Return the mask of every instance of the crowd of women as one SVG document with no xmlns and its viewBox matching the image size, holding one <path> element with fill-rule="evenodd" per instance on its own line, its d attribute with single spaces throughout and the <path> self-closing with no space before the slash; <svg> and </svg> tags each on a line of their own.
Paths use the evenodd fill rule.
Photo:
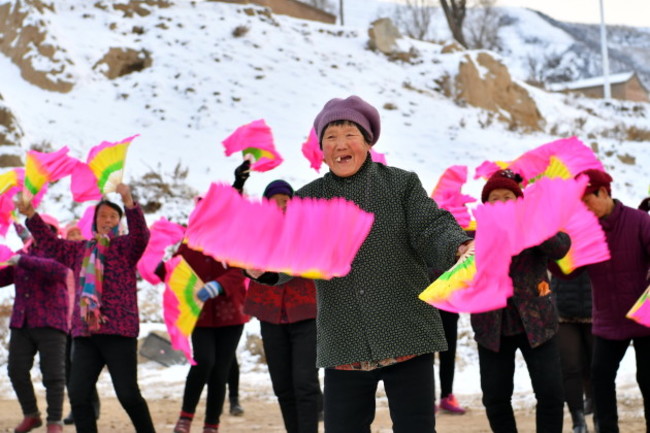
<svg viewBox="0 0 650 433">
<path fill-rule="evenodd" d="M 329 280 L 308 280 L 266 270 L 233 268 L 181 243 L 173 248 L 173 256 L 182 256 L 206 284 L 196 295 L 205 303 L 191 338 L 196 365 L 190 366 L 174 433 L 190 433 L 203 388 L 208 385 L 203 433 L 218 433 L 228 379 L 235 361 L 235 351 L 249 314 L 258 318 L 273 388 L 287 433 L 316 433 L 321 415 L 327 433 L 371 433 L 378 382 L 383 380 L 394 433 L 435 433 L 436 407 L 454 413 L 464 413 L 451 391 L 457 316 L 442 313 L 417 298 L 435 275 L 474 253 L 474 239 L 428 196 L 415 173 L 373 162 L 369 151 L 381 136 L 379 111 L 357 96 L 328 101 L 313 123 L 329 172 L 296 191 L 282 179 L 269 184 L 262 195 L 284 210 L 293 196 L 325 199 L 343 197 L 374 215 L 373 227 L 354 258 L 349 275 Z M 624 205 L 612 197 L 612 177 L 600 170 L 586 170 L 588 182 L 582 201 L 596 216 L 605 233 L 612 259 L 586 266 L 565 277 L 551 263 L 565 256 L 572 241 L 563 231 L 513 257 L 509 274 L 515 289 L 504 308 L 470 316 L 478 351 L 484 409 L 493 432 L 517 432 L 512 400 L 516 350 L 524 356 L 537 402 L 537 433 L 562 433 L 564 403 L 568 404 L 575 433 L 587 433 L 585 414 L 594 413 L 594 424 L 600 433 L 618 432 L 615 380 L 619 364 L 631 342 L 635 348 L 638 384 L 642 394 L 647 426 L 650 421 L 650 330 L 624 316 L 647 287 L 650 262 L 650 214 Z M 66 383 L 76 432 L 97 432 L 98 401 L 95 386 L 103 366 L 107 367 L 118 399 L 138 433 L 155 432 L 154 423 L 137 382 L 137 337 L 139 332 L 136 267 L 150 236 L 142 210 L 125 184 L 116 187 L 125 208 L 105 199 L 95 206 L 92 240 L 76 239 L 73 226 L 62 233 L 53 218 L 38 213 L 29 202 L 18 201 L 17 208 L 26 218 L 25 247 L 10 259 L 0 273 L 0 285 L 15 284 L 16 293 L 11 324 L 8 371 L 24 416 L 15 433 L 27 433 L 43 424 L 30 376 L 35 353 L 39 353 L 47 404 L 47 433 L 63 431 L 63 403 Z M 486 181 L 481 198 L 483 203 L 509 202 L 524 196 L 517 172 L 499 170 Z M 434 353 L 441 356 L 441 400 L 436 406 L 434 379 Z M 250 170 L 247 161 L 236 170 L 234 187 L 241 192 Z M 318 368 L 324 368 L 324 393 L 319 383 Z M 125 214 L 129 232 L 123 233 L 120 221 Z M 156 271 L 164 278 L 164 262 Z M 326 231 L 337 231 L 339 227 L 322 227 Z"/>
</svg>

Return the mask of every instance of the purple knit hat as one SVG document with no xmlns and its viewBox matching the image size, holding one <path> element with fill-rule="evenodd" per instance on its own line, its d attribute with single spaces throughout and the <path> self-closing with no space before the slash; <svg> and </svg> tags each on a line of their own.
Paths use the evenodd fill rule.
<svg viewBox="0 0 650 433">
<path fill-rule="evenodd" d="M 274 195 L 279 194 L 283 194 L 293 198 L 294 191 L 290 184 L 283 180 L 275 180 L 268 184 L 263 193 L 263 196 L 269 199 Z"/>
<path fill-rule="evenodd" d="M 345 99 L 335 98 L 327 102 L 321 111 L 316 117 L 314 121 L 314 128 L 317 134 L 320 144 L 322 141 L 322 133 L 329 123 L 342 120 L 352 121 L 360 126 L 367 132 L 371 139 L 370 145 L 374 145 L 378 140 L 380 133 L 380 119 L 378 111 L 372 106 L 357 96 L 351 96 Z"/>
</svg>

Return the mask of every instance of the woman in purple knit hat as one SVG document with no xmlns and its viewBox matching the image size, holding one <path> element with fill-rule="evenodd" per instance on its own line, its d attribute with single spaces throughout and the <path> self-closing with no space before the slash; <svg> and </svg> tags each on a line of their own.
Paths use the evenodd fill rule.
<svg viewBox="0 0 650 433">
<path fill-rule="evenodd" d="M 329 433 L 369 433 L 375 413 L 377 385 L 380 381 L 384 383 L 394 433 L 435 433 L 433 353 L 448 349 L 438 310 L 418 299 L 418 294 L 429 285 L 427 266 L 447 270 L 471 247 L 472 239 L 467 236 L 449 212 L 439 208 L 426 192 L 415 173 L 373 162 L 369 150 L 379 139 L 381 127 L 377 109 L 356 95 L 344 99 L 336 98 L 328 101 L 313 122 L 329 172 L 296 191 L 295 196 L 325 199 L 341 197 L 374 214 L 373 227 L 354 258 L 349 275 L 329 280 L 316 280 L 317 314 L 316 322 L 317 352 L 316 366 L 325 368 L 324 407 L 325 429 Z M 248 274 L 265 284 L 283 284 L 290 279 L 286 275 L 249 270 Z M 339 227 L 322 227 L 327 231 L 336 231 Z"/>
<path fill-rule="evenodd" d="M 284 284 L 270 287 L 251 280 L 247 293 L 244 312 L 256 317 L 260 322 L 260 328 L 269 371 L 274 391 L 278 401 L 287 433 L 318 433 L 318 421 L 322 397 L 316 364 L 316 290 L 313 280 L 302 278 L 293 278 Z M 284 180 L 275 180 L 267 185 L 262 196 L 274 203 L 284 212 L 294 193 L 292 186 Z"/>
</svg>

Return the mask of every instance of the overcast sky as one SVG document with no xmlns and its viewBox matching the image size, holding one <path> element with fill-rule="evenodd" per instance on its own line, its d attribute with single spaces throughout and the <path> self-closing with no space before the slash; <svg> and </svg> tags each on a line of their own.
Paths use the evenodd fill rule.
<svg viewBox="0 0 650 433">
<path fill-rule="evenodd" d="M 540 11 L 556 19 L 564 21 L 588 23 L 600 23 L 600 0 L 497 0 L 497 6 L 511 6 L 526 7 Z M 605 12 L 605 19 L 608 24 L 620 24 L 641 27 L 650 27 L 650 0 L 603 0 Z"/>
</svg>

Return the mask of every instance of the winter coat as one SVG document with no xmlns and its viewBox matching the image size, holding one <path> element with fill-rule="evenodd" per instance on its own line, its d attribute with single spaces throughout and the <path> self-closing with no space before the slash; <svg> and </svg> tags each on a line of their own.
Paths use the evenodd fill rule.
<svg viewBox="0 0 650 433">
<path fill-rule="evenodd" d="M 370 232 L 352 261 L 350 273 L 343 277 L 316 281 L 318 310 L 317 317 L 317 367 L 330 367 L 366 361 L 376 361 L 410 355 L 417 355 L 447 350 L 447 346 L 438 310 L 418 299 L 418 294 L 428 286 L 427 266 L 445 270 L 455 264 L 457 248 L 469 239 L 450 213 L 438 207 L 425 191 L 415 173 L 373 162 L 369 155 L 361 168 L 352 176 L 341 178 L 330 172 L 296 191 L 296 196 L 326 199 L 342 197 L 353 202 L 362 209 L 374 215 L 374 222 Z M 324 226 L 322 230 L 333 231 L 339 228 Z"/>
<path fill-rule="evenodd" d="M 67 281 L 70 270 L 55 260 L 38 257 L 38 250 L 33 244 L 30 253 L 22 254 L 18 263 L 14 266 L 8 266 L 0 270 L 0 286 L 15 285 L 15 298 L 9 328 L 33 328 L 50 327 L 68 333 L 70 327 L 68 317 L 70 302 Z"/>
<path fill-rule="evenodd" d="M 139 333 L 139 314 L 137 301 L 136 266 L 146 247 L 149 239 L 149 232 L 141 208 L 136 206 L 125 211 L 129 233 L 112 239 L 105 257 L 104 267 L 103 289 L 100 312 L 107 319 L 94 334 L 117 335 L 127 337 L 137 337 Z M 71 241 L 57 238 L 39 216 L 37 213 L 26 221 L 26 225 L 46 255 L 73 270 L 76 284 L 75 300 L 72 321 L 72 337 L 91 336 L 86 322 L 82 319 L 79 306 L 81 290 L 79 277 L 87 241 Z"/>
<path fill-rule="evenodd" d="M 205 283 L 212 281 L 217 281 L 223 289 L 223 293 L 205 302 L 195 327 L 219 327 L 241 325 L 249 321 L 249 317 L 242 311 L 246 295 L 245 278 L 240 268 L 226 267 L 220 262 L 198 251 L 192 250 L 185 244 L 181 244 L 175 254 L 183 257 L 201 280 Z M 165 271 L 163 266 L 159 266 L 156 270 L 156 274 L 164 281 Z"/>
<path fill-rule="evenodd" d="M 518 315 L 522 325 L 522 332 L 525 332 L 531 347 L 537 347 L 552 338 L 558 330 L 558 315 L 551 294 L 539 295 L 549 288 L 547 269 L 549 259 L 557 260 L 565 256 L 570 247 L 570 239 L 567 234 L 560 232 L 538 246 L 526 249 L 512 259 L 509 275 L 512 279 L 514 288 L 513 296 L 508 299 L 506 308 L 471 315 L 471 322 L 476 341 L 484 347 L 495 352 L 499 352 L 501 338 L 504 333 L 504 314 L 516 320 Z"/>
<path fill-rule="evenodd" d="M 605 233 L 611 257 L 609 260 L 587 266 L 593 289 L 592 334 L 606 339 L 619 340 L 650 335 L 650 328 L 641 325 L 625 317 L 627 313 L 648 286 L 648 271 L 650 267 L 650 214 L 628 207 L 615 199 L 615 205 L 611 214 L 599 221 Z"/>
<path fill-rule="evenodd" d="M 564 279 L 560 277 L 553 276 L 551 280 L 551 291 L 555 299 L 559 315 L 560 322 L 577 322 L 586 323 L 591 322 L 592 306 L 592 290 L 589 275 L 584 268 L 583 268 L 574 279 Z"/>
<path fill-rule="evenodd" d="M 316 290 L 313 280 L 302 278 L 293 278 L 286 283 L 275 286 L 267 286 L 251 280 L 244 307 L 244 312 L 256 317 L 261 321 L 274 324 L 293 323 L 309 319 L 316 319 Z"/>
</svg>

